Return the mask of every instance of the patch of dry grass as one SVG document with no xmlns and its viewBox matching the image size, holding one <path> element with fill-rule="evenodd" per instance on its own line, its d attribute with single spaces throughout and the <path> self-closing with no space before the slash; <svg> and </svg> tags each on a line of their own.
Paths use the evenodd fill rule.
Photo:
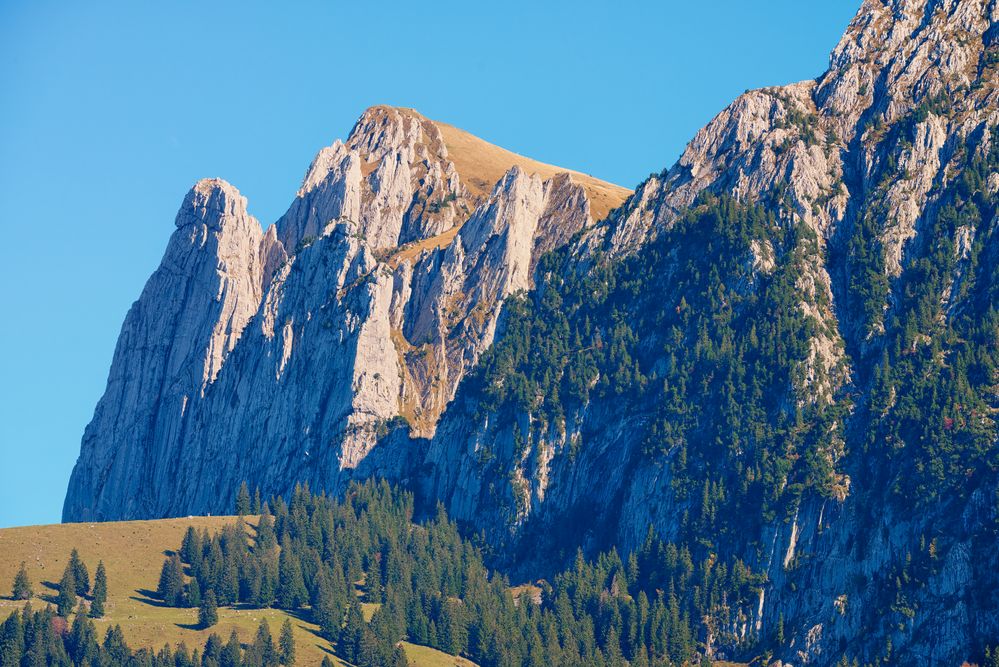
<svg viewBox="0 0 999 667">
<path fill-rule="evenodd" d="M 464 658 L 450 655 L 432 648 L 407 642 L 401 642 L 407 657 L 411 664 L 418 665 L 422 667 L 477 667 L 476 663 Z"/>
<path fill-rule="evenodd" d="M 601 220 L 614 208 L 622 204 L 632 191 L 624 187 L 609 183 L 584 173 L 540 162 L 499 147 L 460 129 L 442 122 L 434 121 L 443 135 L 448 154 L 466 187 L 475 195 L 487 196 L 495 184 L 512 166 L 517 165 L 530 174 L 537 174 L 543 179 L 547 179 L 559 173 L 569 173 L 573 181 L 579 183 L 586 191 L 591 201 L 591 212 L 594 220 Z"/>
<path fill-rule="evenodd" d="M 196 630 L 197 610 L 164 607 L 149 595 L 156 587 L 166 551 L 178 548 L 188 525 L 216 532 L 225 525 L 236 521 L 236 517 L 190 517 L 164 520 L 51 525 L 0 529 L 0 622 L 26 603 L 10 599 L 12 583 L 21 562 L 25 562 L 35 596 L 30 602 L 36 609 L 56 600 L 56 587 L 73 548 L 77 548 L 93 579 L 99 560 L 104 561 L 108 576 L 108 599 L 105 618 L 94 620 L 101 637 L 110 625 L 120 624 L 130 645 L 158 648 L 183 642 L 190 648 L 201 647 L 213 631 L 225 639 L 235 629 L 243 642 L 251 641 L 261 618 L 266 618 L 276 640 L 285 619 L 290 618 L 294 630 L 299 665 L 318 665 L 326 654 L 338 665 L 347 665 L 332 655 L 331 644 L 317 634 L 318 628 L 302 616 L 275 609 L 219 608 L 219 624 L 208 630 Z M 410 664 L 420 667 L 455 664 L 467 667 L 470 663 L 427 648 L 405 644 Z M 364 603 L 364 615 L 368 620 L 378 606 Z M 457 662 L 441 662 L 441 656 Z"/>
</svg>

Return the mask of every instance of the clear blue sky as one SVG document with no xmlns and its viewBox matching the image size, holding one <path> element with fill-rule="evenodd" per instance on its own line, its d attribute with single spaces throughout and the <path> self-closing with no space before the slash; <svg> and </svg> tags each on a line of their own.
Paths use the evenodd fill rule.
<svg viewBox="0 0 999 667">
<path fill-rule="evenodd" d="M 57 522 L 81 436 L 103 388 L 123 316 L 159 262 L 184 194 L 199 177 L 223 176 L 248 196 L 251 212 L 267 225 L 286 210 L 315 151 L 347 133 L 362 109 L 377 103 L 410 106 L 520 153 L 631 186 L 674 162 L 695 131 L 745 89 L 812 78 L 824 72 L 829 54 L 860 1 L 743 0 L 616 2 L 229 2 L 64 2 L 0 0 L 0 281 L 3 289 L 0 352 L 0 526 Z"/>
</svg>

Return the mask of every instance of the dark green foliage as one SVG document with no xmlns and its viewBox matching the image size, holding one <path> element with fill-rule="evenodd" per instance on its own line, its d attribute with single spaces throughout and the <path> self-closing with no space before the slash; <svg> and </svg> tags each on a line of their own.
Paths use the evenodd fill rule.
<svg viewBox="0 0 999 667">
<path fill-rule="evenodd" d="M 290 667 L 294 665 L 296 661 L 295 654 L 295 642 L 291 625 L 290 620 L 286 618 L 282 626 L 279 642 L 279 660 L 281 664 Z"/>
<path fill-rule="evenodd" d="M 535 430 L 565 430 L 567 420 L 588 411 L 627 414 L 643 443 L 642 455 L 669 468 L 677 499 L 690 509 L 683 518 L 682 535 L 699 557 L 746 534 L 796 504 L 802 493 L 833 494 L 837 478 L 834 463 L 841 453 L 842 418 L 849 404 L 812 401 L 800 391 L 800 376 L 819 322 L 803 314 L 797 284 L 808 261 L 819 254 L 818 241 L 809 230 L 774 212 L 779 206 L 747 205 L 706 193 L 669 229 L 628 260 L 595 263 L 584 273 L 579 272 L 569 251 L 553 252 L 541 260 L 538 271 L 543 288 L 507 303 L 504 336 L 485 353 L 466 390 L 475 393 L 481 414 L 499 413 L 492 423 L 535 423 Z M 773 265 L 768 271 L 754 271 L 754 263 L 767 258 Z M 515 444 L 534 436 L 514 430 Z M 509 477 L 509 471 L 496 470 L 494 476 Z"/>
<path fill-rule="evenodd" d="M 72 562 L 69 562 L 66 567 L 59 583 L 59 592 L 57 598 L 57 609 L 60 616 L 67 617 L 73 610 L 77 602 L 77 585 L 75 577 L 75 569 Z"/>
<path fill-rule="evenodd" d="M 218 621 L 218 617 L 216 597 L 214 591 L 209 589 L 205 594 L 199 608 L 198 619 L 199 626 L 204 629 L 214 626 Z"/>
<path fill-rule="evenodd" d="M 198 534 L 193 527 L 189 526 L 186 531 L 180 548 L 179 555 L 183 562 L 190 563 L 202 549 L 202 544 Z"/>
<path fill-rule="evenodd" d="M 961 148 L 968 156 L 964 169 L 941 195 L 938 208 L 923 226 L 924 241 L 905 266 L 896 289 L 897 301 L 887 319 L 884 349 L 872 398 L 872 425 L 866 447 L 877 446 L 894 467 L 894 484 L 901 505 L 916 510 L 942 499 L 949 501 L 964 498 L 983 480 L 999 471 L 999 451 L 994 445 L 997 435 L 995 416 L 999 403 L 999 264 L 994 259 L 999 250 L 995 226 L 989 229 L 982 222 L 995 219 L 999 206 L 996 197 L 988 192 L 987 179 L 999 169 L 999 148 L 994 141 L 985 153 L 970 144 Z M 956 243 L 960 230 L 973 231 L 975 241 L 964 251 L 959 252 Z M 962 253 L 966 252 L 965 268 L 958 269 Z M 955 285 L 950 279 L 961 276 Z"/>
<path fill-rule="evenodd" d="M 23 560 L 15 577 L 12 588 L 12 598 L 15 600 L 25 600 L 30 599 L 33 595 L 33 591 L 31 583 L 26 570 L 25 562 Z"/>
<path fill-rule="evenodd" d="M 116 625 L 108 628 L 106 632 L 103 644 L 103 651 L 106 656 L 110 664 L 123 665 L 127 663 L 131 653 L 126 643 L 123 632 L 120 625 Z"/>
<path fill-rule="evenodd" d="M 90 591 L 90 583 L 89 572 L 86 566 L 80 558 L 77 549 L 74 548 L 71 552 L 69 565 L 73 569 L 76 591 L 76 595 L 81 596 L 87 595 Z"/>
<path fill-rule="evenodd" d="M 505 578 L 486 569 L 480 552 L 461 536 L 441 508 L 432 522 L 413 525 L 413 497 L 381 481 L 350 487 L 342 501 L 311 494 L 306 487 L 296 488 L 290 503 L 273 499 L 274 516 L 264 515 L 255 543 L 241 526 L 227 526 L 216 537 L 202 536 L 202 549 L 188 566 L 206 591 L 223 563 L 230 558 L 237 564 L 239 601 L 252 604 L 310 606 L 309 614 L 340 657 L 359 667 L 406 664 L 397 642 L 405 638 L 453 654 L 466 655 L 484 667 L 512 664 L 542 665 L 621 664 L 632 659 L 649 664 L 689 661 L 699 657 L 698 621 L 710 613 L 723 625 L 733 622 L 727 602 L 755 595 L 761 582 L 736 559 L 723 562 L 714 557 L 695 564 L 688 549 L 660 542 L 652 533 L 627 566 L 614 551 L 589 562 L 580 554 L 574 567 L 555 577 L 537 602 L 526 596 L 515 602 Z M 246 664 L 267 665 L 268 655 L 279 661 L 286 641 L 275 647 L 262 630 L 247 652 Z M 364 621 L 360 601 L 382 603 L 369 623 Z M 300 580 L 305 595 L 301 600 L 282 599 Z M 269 597 L 259 593 L 272 580 L 279 591 Z"/>
<path fill-rule="evenodd" d="M 247 483 L 244 481 L 240 486 L 236 497 L 235 510 L 237 515 L 242 516 L 250 514 L 251 508 L 251 501 Z"/>
<path fill-rule="evenodd" d="M 99 561 L 98 567 L 95 576 L 91 606 L 89 614 L 93 618 L 100 618 L 104 616 L 107 597 L 107 576 L 103 561 Z"/>
<path fill-rule="evenodd" d="M 188 607 L 196 608 L 201 606 L 203 599 L 199 582 L 197 578 L 193 578 L 185 585 L 185 602 Z"/>
<path fill-rule="evenodd" d="M 158 596 L 167 604 L 171 606 L 182 606 L 184 590 L 184 577 L 181 562 L 178 555 L 174 554 L 166 559 L 162 568 L 157 590 Z"/>
<path fill-rule="evenodd" d="M 242 657 L 241 644 L 237 633 L 234 629 L 231 633 L 228 641 L 222 649 L 220 657 L 220 667 L 239 667 L 241 663 Z"/>
<path fill-rule="evenodd" d="M 122 629 L 117 625 L 109 627 L 101 640 L 92 620 L 85 614 L 82 604 L 69 628 L 57 623 L 51 608 L 35 612 L 29 604 L 22 610 L 15 610 L 0 626 L 0 667 L 29 667 L 51 665 L 67 666 L 71 665 L 113 667 L 240 667 L 262 663 L 253 662 L 252 646 L 243 652 L 235 634 L 224 647 L 216 634 L 210 635 L 200 656 L 197 650 L 192 653 L 183 643 L 174 647 L 164 646 L 159 652 L 144 648 L 133 651 L 126 643 Z M 276 661 L 265 664 L 277 666 Z"/>
<path fill-rule="evenodd" d="M 262 507 L 261 502 L 261 495 L 259 487 L 257 487 L 254 494 L 252 506 L 251 510 L 254 515 L 260 515 Z"/>
<path fill-rule="evenodd" d="M 278 606 L 285 609 L 294 609 L 308 603 L 309 597 L 304 581 L 300 561 L 291 544 L 290 540 L 286 540 L 281 550 L 279 560 L 279 573 Z"/>
<path fill-rule="evenodd" d="M 253 643 L 247 648 L 245 664 L 257 667 L 275 667 L 279 664 L 278 659 L 278 653 L 276 648 L 266 619 L 262 619 L 259 625 Z"/>
</svg>

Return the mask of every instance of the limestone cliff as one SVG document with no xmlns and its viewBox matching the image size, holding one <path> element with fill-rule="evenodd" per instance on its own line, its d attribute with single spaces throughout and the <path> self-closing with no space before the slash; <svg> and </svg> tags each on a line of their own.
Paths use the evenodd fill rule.
<svg viewBox="0 0 999 667">
<path fill-rule="evenodd" d="M 628 194 L 625 189 L 520 157 L 407 109 L 374 106 L 362 115 L 347 140 L 320 150 L 287 213 L 265 231 L 246 211 L 246 200 L 222 180 L 203 180 L 191 191 L 178 214 L 176 231 L 160 265 L 126 319 L 105 394 L 86 433 L 65 505 L 66 519 L 107 519 L 218 511 L 235 480 L 249 479 L 266 489 L 285 490 L 291 480 L 311 480 L 317 488 L 336 488 L 365 458 L 378 439 L 407 421 L 414 435 L 429 436 L 461 379 L 492 341 L 505 297 L 531 287 L 531 273 L 538 257 L 592 223 L 591 195 L 604 213 Z M 448 143 L 455 146 L 461 172 L 450 158 Z M 483 189 L 483 178 L 498 177 L 493 188 Z"/>
</svg>

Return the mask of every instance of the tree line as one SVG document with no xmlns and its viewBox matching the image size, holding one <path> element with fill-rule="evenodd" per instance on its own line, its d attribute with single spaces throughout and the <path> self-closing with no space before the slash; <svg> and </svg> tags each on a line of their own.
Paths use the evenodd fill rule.
<svg viewBox="0 0 999 667">
<path fill-rule="evenodd" d="M 263 503 L 256 527 L 241 519 L 213 535 L 190 527 L 176 551 L 165 559 L 156 593 L 169 605 L 205 608 L 205 599 L 222 606 L 275 607 L 307 615 L 334 646 L 338 656 L 360 667 L 407 664 L 399 642 L 404 639 L 452 654 L 466 656 L 484 667 L 551 665 L 681 665 L 701 661 L 705 650 L 699 638 L 700 611 L 711 605 L 722 619 L 728 596 L 741 597 L 758 590 L 761 581 L 738 561 L 695 564 L 688 549 L 662 542 L 651 531 L 643 547 L 625 561 L 614 551 L 587 560 L 580 552 L 571 568 L 517 597 L 503 574 L 488 570 L 480 550 L 461 535 L 441 507 L 432 519 L 414 524 L 413 495 L 382 481 L 353 485 L 339 501 L 298 486 L 287 503 L 279 496 Z M 375 606 L 369 623 L 364 620 L 364 604 Z M 247 508 L 237 500 L 238 512 Z"/>
<path fill-rule="evenodd" d="M 91 667 L 268 667 L 291 666 L 295 664 L 295 648 L 290 623 L 286 620 L 276 644 L 266 621 L 262 620 L 252 642 L 243 647 L 235 630 L 224 644 L 217 634 L 211 635 L 202 648 L 190 650 L 183 642 L 174 647 L 165 644 L 158 652 L 148 648 L 130 649 L 120 625 L 108 626 L 102 641 L 82 602 L 71 624 L 50 605 L 43 609 L 33 609 L 30 602 L 22 609 L 16 610 L 0 626 L 0 667 L 82 666 Z"/>
</svg>

